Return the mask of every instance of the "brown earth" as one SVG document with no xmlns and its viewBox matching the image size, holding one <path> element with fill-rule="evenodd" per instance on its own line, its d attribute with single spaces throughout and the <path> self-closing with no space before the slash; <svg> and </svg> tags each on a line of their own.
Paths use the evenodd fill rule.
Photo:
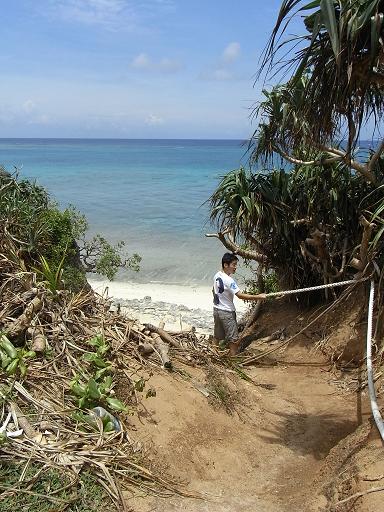
<svg viewBox="0 0 384 512">
<path fill-rule="evenodd" d="M 365 392 L 359 394 L 351 391 L 357 378 L 355 373 L 344 374 L 329 363 L 329 356 L 321 353 L 318 348 L 330 347 L 335 354 L 336 341 L 324 329 L 325 319 L 318 326 L 300 337 L 283 352 L 277 352 L 261 365 L 245 369 L 254 382 L 243 381 L 234 371 L 184 367 L 190 378 L 168 373 L 154 374 L 149 384 L 156 389 L 157 396 L 146 400 L 139 416 L 131 421 L 135 438 L 151 449 L 151 457 L 157 469 L 185 483 L 184 490 L 200 497 L 191 498 L 174 495 L 169 497 L 126 495 L 126 504 L 136 512 L 198 512 L 212 512 L 359 511 L 363 512 L 384 510 L 382 492 L 374 492 L 339 505 L 335 504 L 357 492 L 384 485 L 384 465 L 383 448 L 375 429 L 371 428 L 369 404 Z M 284 325 L 289 335 L 300 330 L 315 313 L 298 311 L 297 305 L 274 303 L 262 317 L 259 324 L 271 332 Z M 357 332 L 351 318 L 351 307 L 346 307 L 338 314 L 350 318 L 345 324 L 344 340 L 351 340 L 351 330 Z M 343 326 L 339 321 L 335 338 L 343 339 Z M 254 344 L 247 351 L 254 352 L 271 346 Z M 208 399 L 203 393 L 207 390 L 211 391 Z M 361 317 L 358 307 L 355 314 Z"/>
</svg>

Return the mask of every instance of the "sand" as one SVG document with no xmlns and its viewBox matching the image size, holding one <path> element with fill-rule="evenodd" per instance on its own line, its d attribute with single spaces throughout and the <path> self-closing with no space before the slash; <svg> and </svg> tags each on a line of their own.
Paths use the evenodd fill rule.
<svg viewBox="0 0 384 512">
<path fill-rule="evenodd" d="M 190 309 L 200 309 L 208 311 L 212 311 L 212 294 L 210 286 L 185 286 L 169 284 L 151 283 L 145 283 L 105 281 L 88 278 L 89 283 L 96 292 L 100 294 L 107 290 L 109 296 L 118 299 L 134 300 L 135 299 L 141 300 L 145 297 L 151 297 L 152 302 L 164 302 L 170 304 L 182 305 Z"/>
<path fill-rule="evenodd" d="M 198 286 L 169 284 L 163 284 L 154 282 L 144 283 L 98 280 L 92 277 L 87 280 L 97 293 L 113 298 L 117 302 L 121 302 L 125 314 L 141 323 L 151 323 L 158 324 L 159 320 L 164 320 L 166 324 L 166 329 L 172 330 L 187 329 L 192 326 L 196 327 L 197 331 L 204 334 L 211 334 L 213 330 L 212 307 L 212 294 L 211 287 L 202 285 Z M 240 316 L 247 308 L 244 302 L 235 298 L 237 310 Z"/>
</svg>

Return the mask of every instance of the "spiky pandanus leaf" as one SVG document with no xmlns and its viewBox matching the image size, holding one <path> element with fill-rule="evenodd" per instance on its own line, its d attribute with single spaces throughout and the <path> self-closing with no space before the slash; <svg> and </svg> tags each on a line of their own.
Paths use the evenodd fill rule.
<svg viewBox="0 0 384 512">
<path fill-rule="evenodd" d="M 370 115 L 380 120 L 384 112 L 384 57 L 383 44 L 384 28 L 383 24 L 384 12 L 384 4 L 382 0 L 318 0 L 313 2 L 299 1 L 283 1 L 282 5 L 264 57 L 260 72 L 266 71 L 268 75 L 284 72 L 288 74 L 288 86 L 295 88 L 296 82 L 304 76 L 308 76 L 300 107 L 301 117 L 305 119 L 311 131 L 311 138 L 316 141 L 326 142 L 338 133 L 343 124 L 347 122 L 351 145 L 356 141 L 361 126 Z M 307 32 L 288 39 L 280 44 L 280 40 L 296 15 L 304 17 L 304 22 Z M 302 140 L 302 133 L 296 132 L 291 134 L 297 143 Z M 285 55 L 282 59 L 277 58 L 282 49 Z M 291 75 L 292 68 L 296 69 Z"/>
</svg>

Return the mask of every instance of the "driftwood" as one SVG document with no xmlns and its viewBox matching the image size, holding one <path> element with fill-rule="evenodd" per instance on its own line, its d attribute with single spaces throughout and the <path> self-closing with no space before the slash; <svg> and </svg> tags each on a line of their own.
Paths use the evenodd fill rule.
<svg viewBox="0 0 384 512">
<path fill-rule="evenodd" d="M 35 330 L 32 336 L 31 350 L 40 353 L 44 352 L 47 347 L 47 339 L 41 331 Z"/>
<path fill-rule="evenodd" d="M 32 426 L 27 419 L 17 404 L 13 402 L 9 402 L 9 412 L 11 412 L 15 423 L 17 425 L 23 430 L 25 434 L 28 438 L 32 439 L 36 438 L 39 434 Z"/>
<path fill-rule="evenodd" d="M 25 331 L 30 325 L 30 323 L 35 314 L 42 308 L 43 304 L 42 299 L 37 295 L 27 306 L 24 311 L 7 329 L 7 335 L 11 338 L 17 337 Z"/>
<path fill-rule="evenodd" d="M 161 327 L 157 327 L 151 324 L 145 323 L 147 324 L 144 324 L 145 328 L 151 332 L 151 333 L 155 333 L 159 335 L 162 339 L 164 341 L 168 343 L 172 346 L 178 348 L 180 347 L 180 344 L 168 333 Z"/>
<path fill-rule="evenodd" d="M 150 335 L 153 340 L 156 349 L 160 355 L 164 367 L 168 369 L 172 368 L 172 364 L 170 360 L 168 355 L 169 349 L 169 345 L 163 341 L 159 334 L 152 332 Z"/>
<path fill-rule="evenodd" d="M 260 343 L 266 343 L 278 340 L 283 340 L 285 337 L 285 328 L 282 328 L 275 331 L 275 332 L 268 336 L 261 338 L 260 337 L 257 341 Z"/>
<path fill-rule="evenodd" d="M 139 344 L 138 349 L 139 353 L 143 356 L 146 357 L 150 355 L 154 352 L 154 348 L 152 344 L 148 342 L 144 342 Z"/>
</svg>

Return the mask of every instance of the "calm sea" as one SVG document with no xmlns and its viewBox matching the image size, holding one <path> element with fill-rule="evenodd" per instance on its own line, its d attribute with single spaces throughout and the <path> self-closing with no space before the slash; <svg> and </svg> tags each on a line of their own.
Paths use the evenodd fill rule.
<svg viewBox="0 0 384 512">
<path fill-rule="evenodd" d="M 218 267 L 224 248 L 216 239 L 206 239 L 204 234 L 213 230 L 208 221 L 208 206 L 204 204 L 216 187 L 221 176 L 240 165 L 247 165 L 246 149 L 242 141 L 228 140 L 120 140 L 38 139 L 0 139 L 0 163 L 12 172 L 13 167 L 20 168 L 20 176 L 34 180 L 45 187 L 62 208 L 72 204 L 87 216 L 90 227 L 90 234 L 101 233 L 110 241 L 125 240 L 128 254 L 137 251 L 143 258 L 140 272 L 136 275 L 131 272 L 119 274 L 117 279 L 182 284 L 207 284 Z"/>
</svg>

